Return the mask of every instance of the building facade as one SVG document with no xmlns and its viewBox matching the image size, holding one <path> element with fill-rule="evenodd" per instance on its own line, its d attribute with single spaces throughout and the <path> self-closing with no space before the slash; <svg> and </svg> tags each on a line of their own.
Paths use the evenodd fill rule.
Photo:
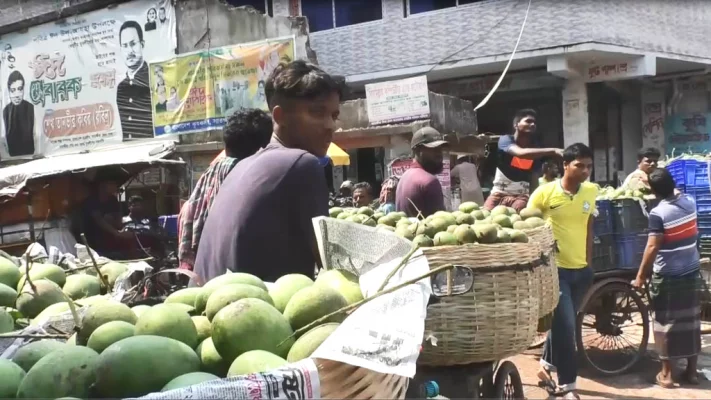
<svg viewBox="0 0 711 400">
<path fill-rule="evenodd" d="M 528 0 L 372 0 L 367 7 L 355 0 L 175 0 L 178 53 L 295 34 L 299 57 L 315 60 L 330 73 L 345 75 L 356 97 L 362 96 L 365 84 L 426 74 L 431 91 L 459 97 L 478 105 L 496 84 L 511 55 L 525 19 L 526 23 L 512 63 L 493 97 L 477 111 L 479 133 L 501 134 L 511 132 L 511 117 L 517 108 L 535 108 L 539 113 L 539 127 L 544 145 L 562 146 L 577 142 L 589 143 L 596 151 L 596 181 L 612 181 L 616 171 L 630 172 L 636 165 L 635 152 L 642 146 L 656 146 L 670 153 L 711 147 L 706 119 L 709 110 L 709 86 L 707 70 L 711 63 L 711 49 L 705 41 L 711 32 L 711 3 L 701 0 L 674 2 L 659 0 L 596 1 L 574 0 L 565 1 L 541 0 Z M 0 35 L 21 31 L 36 25 L 111 6 L 116 0 L 76 0 L 61 2 L 0 0 Z M 205 134 L 181 135 L 180 140 L 188 161 L 196 154 L 195 172 L 201 170 L 211 155 L 219 150 L 219 131 Z M 371 169 L 369 158 L 386 164 L 388 155 L 363 143 L 361 150 L 352 149 L 353 169 Z M 232 7 L 248 6 L 256 12 L 234 11 Z"/>
<path fill-rule="evenodd" d="M 491 100 L 478 111 L 479 132 L 506 133 L 511 130 L 511 117 L 515 109 L 526 107 L 538 109 L 544 144 L 564 146 L 577 142 L 589 143 L 596 151 L 596 181 L 611 181 L 618 171 L 631 172 L 636 166 L 636 151 L 644 145 L 657 147 L 669 153 L 686 149 L 711 149 L 705 117 L 709 111 L 707 70 L 711 63 L 711 50 L 706 39 L 711 33 L 711 3 L 702 0 L 678 2 L 658 0 L 599 1 L 571 0 L 532 0 L 527 14 L 528 0 L 375 0 L 366 10 L 353 0 L 287 1 L 290 15 L 304 15 L 309 21 L 311 47 L 318 53 L 320 65 L 330 72 L 344 75 L 356 92 L 369 83 L 426 74 L 432 91 L 459 96 L 478 104 L 494 85 L 510 58 L 525 18 L 526 22 L 521 40 L 506 77 Z M 285 10 L 284 1 L 274 0 L 274 10 Z"/>
</svg>

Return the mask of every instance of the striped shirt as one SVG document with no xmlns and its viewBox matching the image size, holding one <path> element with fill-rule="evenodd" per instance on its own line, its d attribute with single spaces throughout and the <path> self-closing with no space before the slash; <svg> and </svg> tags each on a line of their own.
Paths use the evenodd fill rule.
<svg viewBox="0 0 711 400">
<path fill-rule="evenodd" d="M 663 200 L 649 213 L 649 235 L 663 235 L 663 242 L 654 262 L 654 272 L 664 276 L 680 276 L 698 270 L 700 266 L 700 258 L 697 246 L 697 237 L 698 233 L 697 224 L 696 205 L 693 199 L 687 195 L 683 194 L 677 197 Z"/>
</svg>

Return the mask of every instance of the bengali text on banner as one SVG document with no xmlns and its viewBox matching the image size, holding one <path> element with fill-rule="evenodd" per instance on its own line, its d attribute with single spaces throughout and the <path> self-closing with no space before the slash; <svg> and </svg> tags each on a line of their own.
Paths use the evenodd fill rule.
<svg viewBox="0 0 711 400">
<path fill-rule="evenodd" d="M 154 133 L 156 137 L 171 134 L 179 134 L 219 129 L 225 125 L 227 117 L 239 109 L 250 108 L 268 109 L 264 89 L 267 78 L 280 62 L 289 62 L 294 59 L 294 36 L 224 47 L 192 53 L 180 55 L 165 61 L 150 63 L 150 76 Z"/>
<path fill-rule="evenodd" d="M 77 152 L 119 143 L 125 139 L 153 138 L 148 62 L 152 59 L 165 59 L 174 55 L 176 47 L 176 29 L 175 12 L 171 0 L 137 0 L 101 10 L 69 17 L 60 21 L 35 26 L 26 31 L 4 35 L 0 40 L 0 77 L 3 87 L 0 98 L 2 112 L 0 158 L 9 159 Z"/>
</svg>

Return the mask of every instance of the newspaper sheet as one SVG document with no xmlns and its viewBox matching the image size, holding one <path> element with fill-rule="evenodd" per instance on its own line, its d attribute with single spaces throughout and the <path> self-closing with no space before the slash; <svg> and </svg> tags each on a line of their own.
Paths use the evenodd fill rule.
<svg viewBox="0 0 711 400">
<path fill-rule="evenodd" d="M 383 295 L 368 302 L 361 306 L 343 322 L 316 351 L 312 356 L 318 358 L 328 359 L 358 366 L 386 374 L 394 374 L 411 378 L 415 376 L 416 365 L 424 335 L 426 309 L 431 290 L 429 280 L 422 280 L 415 284 L 408 285 L 389 294 Z M 403 258 L 397 258 L 370 271 L 360 278 L 361 289 L 366 297 L 374 294 L 384 281 L 388 274 L 400 264 Z M 423 275 L 429 272 L 429 265 L 419 249 L 407 264 L 389 282 L 386 289 Z"/>
<path fill-rule="evenodd" d="M 192 399 L 209 400 L 235 399 L 246 400 L 276 399 L 291 400 L 320 399 L 320 385 L 317 366 L 312 359 L 306 359 L 269 372 L 239 376 L 200 383 L 189 387 L 151 394 L 141 397 L 141 399 L 164 400 Z"/>
<path fill-rule="evenodd" d="M 416 363 L 423 339 L 426 309 L 431 290 L 430 279 L 424 279 L 414 284 L 408 285 L 389 294 L 383 295 L 366 303 L 353 312 L 315 352 L 312 357 L 334 360 L 388 374 L 394 374 L 411 378 L 415 375 Z M 331 218 L 315 218 L 314 225 L 324 267 L 328 269 L 346 269 L 360 276 L 360 284 L 364 297 L 373 296 L 391 272 L 397 268 L 412 247 L 410 242 L 382 228 L 374 228 Z M 429 273 L 430 267 L 419 249 L 389 282 L 386 289 Z"/>
</svg>

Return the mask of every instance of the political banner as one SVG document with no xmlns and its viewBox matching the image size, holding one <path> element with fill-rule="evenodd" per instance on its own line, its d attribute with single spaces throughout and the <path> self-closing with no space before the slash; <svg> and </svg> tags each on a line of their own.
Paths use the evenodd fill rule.
<svg viewBox="0 0 711 400">
<path fill-rule="evenodd" d="M 154 133 L 156 137 L 169 134 L 179 134 L 218 129 L 225 125 L 227 117 L 239 109 L 252 108 L 268 109 L 264 89 L 267 78 L 280 62 L 289 62 L 294 59 L 294 36 L 224 47 L 179 55 L 168 60 L 150 63 L 150 80 L 152 92 L 152 105 Z"/>
<path fill-rule="evenodd" d="M 0 38 L 0 82 L 3 86 L 0 100 L 2 111 L 0 159 L 30 158 L 34 155 L 47 155 L 76 152 L 118 143 L 125 139 L 153 138 L 148 61 L 174 56 L 176 48 L 176 25 L 175 10 L 170 0 L 138 0 L 30 28 L 27 32 L 4 35 Z"/>
</svg>

